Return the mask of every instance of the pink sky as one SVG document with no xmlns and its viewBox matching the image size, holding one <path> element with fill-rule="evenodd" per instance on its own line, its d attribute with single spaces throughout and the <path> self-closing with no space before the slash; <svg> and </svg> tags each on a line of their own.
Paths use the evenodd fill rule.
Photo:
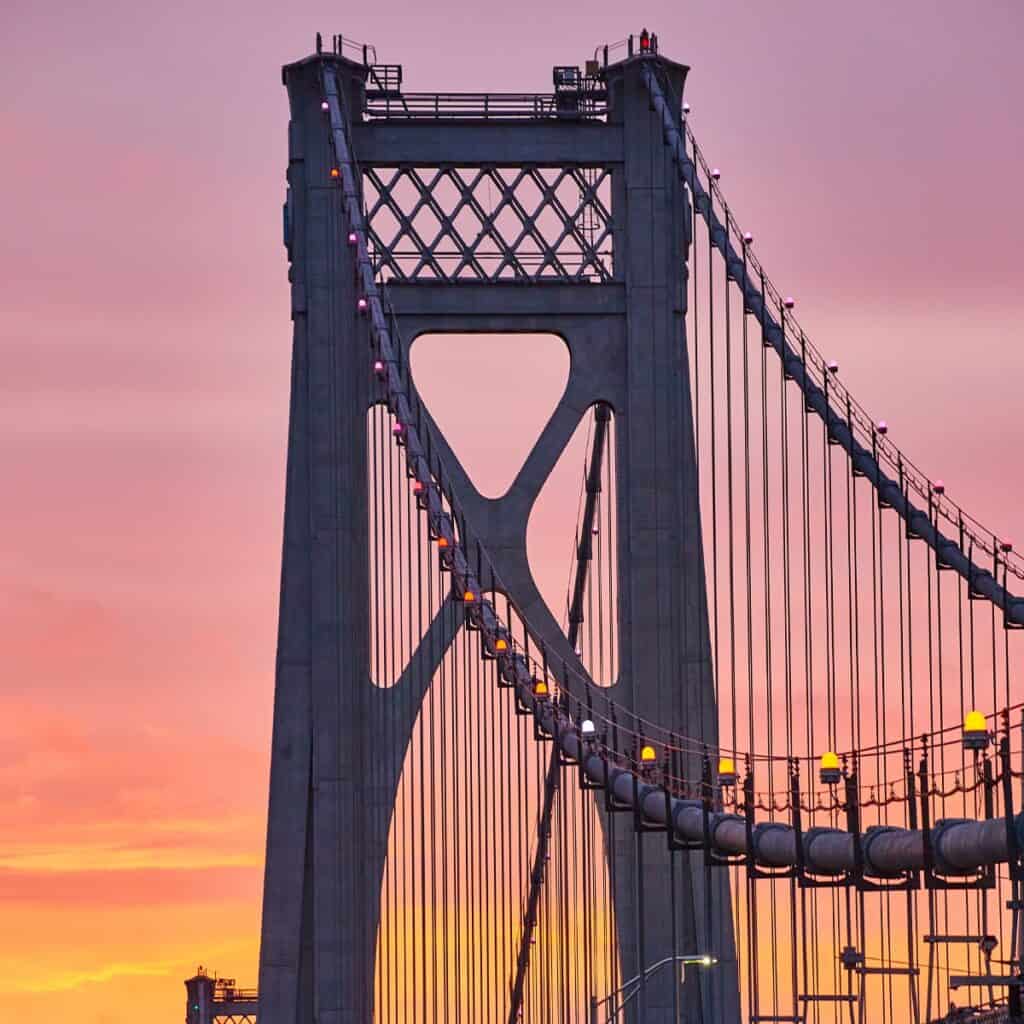
<svg viewBox="0 0 1024 1024">
<path fill-rule="evenodd" d="M 547 90 L 553 63 L 582 62 L 597 44 L 640 30 L 613 5 L 397 3 L 344 18 L 339 5 L 87 3 L 44 6 L 13 0 L 0 12 L 4 220 L 0 241 L 0 463 L 4 513 L 0 565 L 0 1019 L 118 1024 L 135 1017 L 143 999 L 153 1020 L 179 1020 L 185 975 L 199 962 L 255 983 L 282 508 L 290 341 L 285 257 L 280 238 L 287 111 L 278 66 L 310 51 L 315 29 L 375 41 L 381 60 L 403 62 L 409 90 Z M 650 4 L 643 15 L 667 54 L 691 65 L 692 125 L 776 283 L 799 298 L 801 320 L 864 405 L 889 421 L 895 441 L 992 529 L 1024 538 L 1019 453 L 1024 341 L 1016 308 L 1023 283 L 1024 69 L 1018 57 L 1024 14 L 1011 0 L 965 5 L 699 2 Z M 568 541 L 551 533 L 552 551 L 565 552 Z"/>
</svg>

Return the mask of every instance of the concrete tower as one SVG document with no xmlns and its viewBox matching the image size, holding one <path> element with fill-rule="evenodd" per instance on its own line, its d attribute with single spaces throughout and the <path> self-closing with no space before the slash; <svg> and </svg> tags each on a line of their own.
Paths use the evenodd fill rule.
<svg viewBox="0 0 1024 1024">
<path fill-rule="evenodd" d="M 404 752 L 421 694 L 374 688 L 369 677 L 366 413 L 371 399 L 365 326 L 356 313 L 356 293 L 338 191 L 329 181 L 332 152 L 321 109 L 324 65 L 335 67 L 351 123 L 351 144 L 364 172 L 379 168 L 561 168 L 610 178 L 610 213 L 597 228 L 611 244 L 610 262 L 582 250 L 576 273 L 451 278 L 393 266 L 389 290 L 407 344 L 424 331 L 553 332 L 566 341 L 571 367 L 567 389 L 507 495 L 495 501 L 478 495 L 450 449 L 443 452 L 470 529 L 483 542 L 515 601 L 552 649 L 573 661 L 573 655 L 537 589 L 526 559 L 526 521 L 541 487 L 586 411 L 599 401 L 613 408 L 616 424 L 620 676 L 613 699 L 668 728 L 716 739 L 685 328 L 689 208 L 641 77 L 641 62 L 652 61 L 678 104 L 687 68 L 647 53 L 610 64 L 595 76 L 556 75 L 556 99 L 536 103 L 537 116 L 456 116 L 439 108 L 434 119 L 387 116 L 388 99 L 364 63 L 320 53 L 283 69 L 291 107 L 286 221 L 294 331 L 286 507 L 260 976 L 260 1015 L 265 1024 L 360 1024 L 371 1021 L 379 895 L 388 837 L 374 822 L 389 819 L 398 779 L 389 759 L 367 756 L 394 737 Z M 679 949 L 712 950 L 723 960 L 711 979 L 685 984 L 684 1020 L 706 1024 L 740 1020 L 726 872 L 704 868 L 700 853 L 680 859 Z M 637 836 L 621 825 L 609 853 L 616 860 L 616 910 L 624 978 L 672 952 L 665 837 L 643 839 L 645 929 L 637 931 Z M 649 985 L 645 1022 L 672 1021 L 672 981 L 665 975 Z M 564 214 L 551 207 L 536 223 L 543 233 Z M 517 267 L 514 239 L 506 239 L 505 267 Z M 360 116 L 377 95 L 378 117 Z"/>
</svg>

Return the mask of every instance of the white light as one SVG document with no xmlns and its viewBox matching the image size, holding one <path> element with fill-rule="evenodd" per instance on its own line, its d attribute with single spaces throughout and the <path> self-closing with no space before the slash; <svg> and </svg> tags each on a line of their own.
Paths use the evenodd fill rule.
<svg viewBox="0 0 1024 1024">
<path fill-rule="evenodd" d="M 581 722 L 580 730 L 582 735 L 594 735 L 596 730 L 594 722 L 588 719 Z"/>
<path fill-rule="evenodd" d="M 704 955 L 701 959 L 701 964 L 704 966 L 712 966 L 714 962 L 714 958 L 709 955 Z"/>
</svg>

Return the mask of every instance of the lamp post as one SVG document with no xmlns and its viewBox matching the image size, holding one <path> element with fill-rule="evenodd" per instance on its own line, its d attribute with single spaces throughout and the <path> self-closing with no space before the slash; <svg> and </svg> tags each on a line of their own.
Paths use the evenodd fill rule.
<svg viewBox="0 0 1024 1024">
<path fill-rule="evenodd" d="M 599 1015 L 601 1008 L 621 997 L 621 1001 L 611 1007 L 605 1020 L 606 1024 L 616 1019 L 621 1011 L 637 996 L 649 977 L 668 965 L 678 963 L 681 969 L 680 984 L 683 980 L 682 976 L 686 965 L 692 965 L 707 968 L 717 964 L 718 958 L 710 954 L 687 954 L 666 957 L 648 967 L 640 974 L 630 979 L 618 988 L 599 1000 L 596 996 L 591 996 L 590 1007 L 589 1024 L 599 1024 Z"/>
</svg>

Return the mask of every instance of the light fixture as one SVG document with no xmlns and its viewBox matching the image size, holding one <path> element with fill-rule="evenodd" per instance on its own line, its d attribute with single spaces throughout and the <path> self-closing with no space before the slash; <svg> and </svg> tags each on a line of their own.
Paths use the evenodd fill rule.
<svg viewBox="0 0 1024 1024">
<path fill-rule="evenodd" d="M 983 750 L 988 746 L 989 736 L 985 716 L 977 710 L 970 710 L 964 718 L 962 738 L 964 749 L 973 750 Z"/>
<path fill-rule="evenodd" d="M 832 751 L 828 751 L 821 755 L 820 764 L 820 778 L 822 783 L 826 785 L 835 785 L 840 781 L 841 777 L 840 763 L 837 754 Z"/>
</svg>

